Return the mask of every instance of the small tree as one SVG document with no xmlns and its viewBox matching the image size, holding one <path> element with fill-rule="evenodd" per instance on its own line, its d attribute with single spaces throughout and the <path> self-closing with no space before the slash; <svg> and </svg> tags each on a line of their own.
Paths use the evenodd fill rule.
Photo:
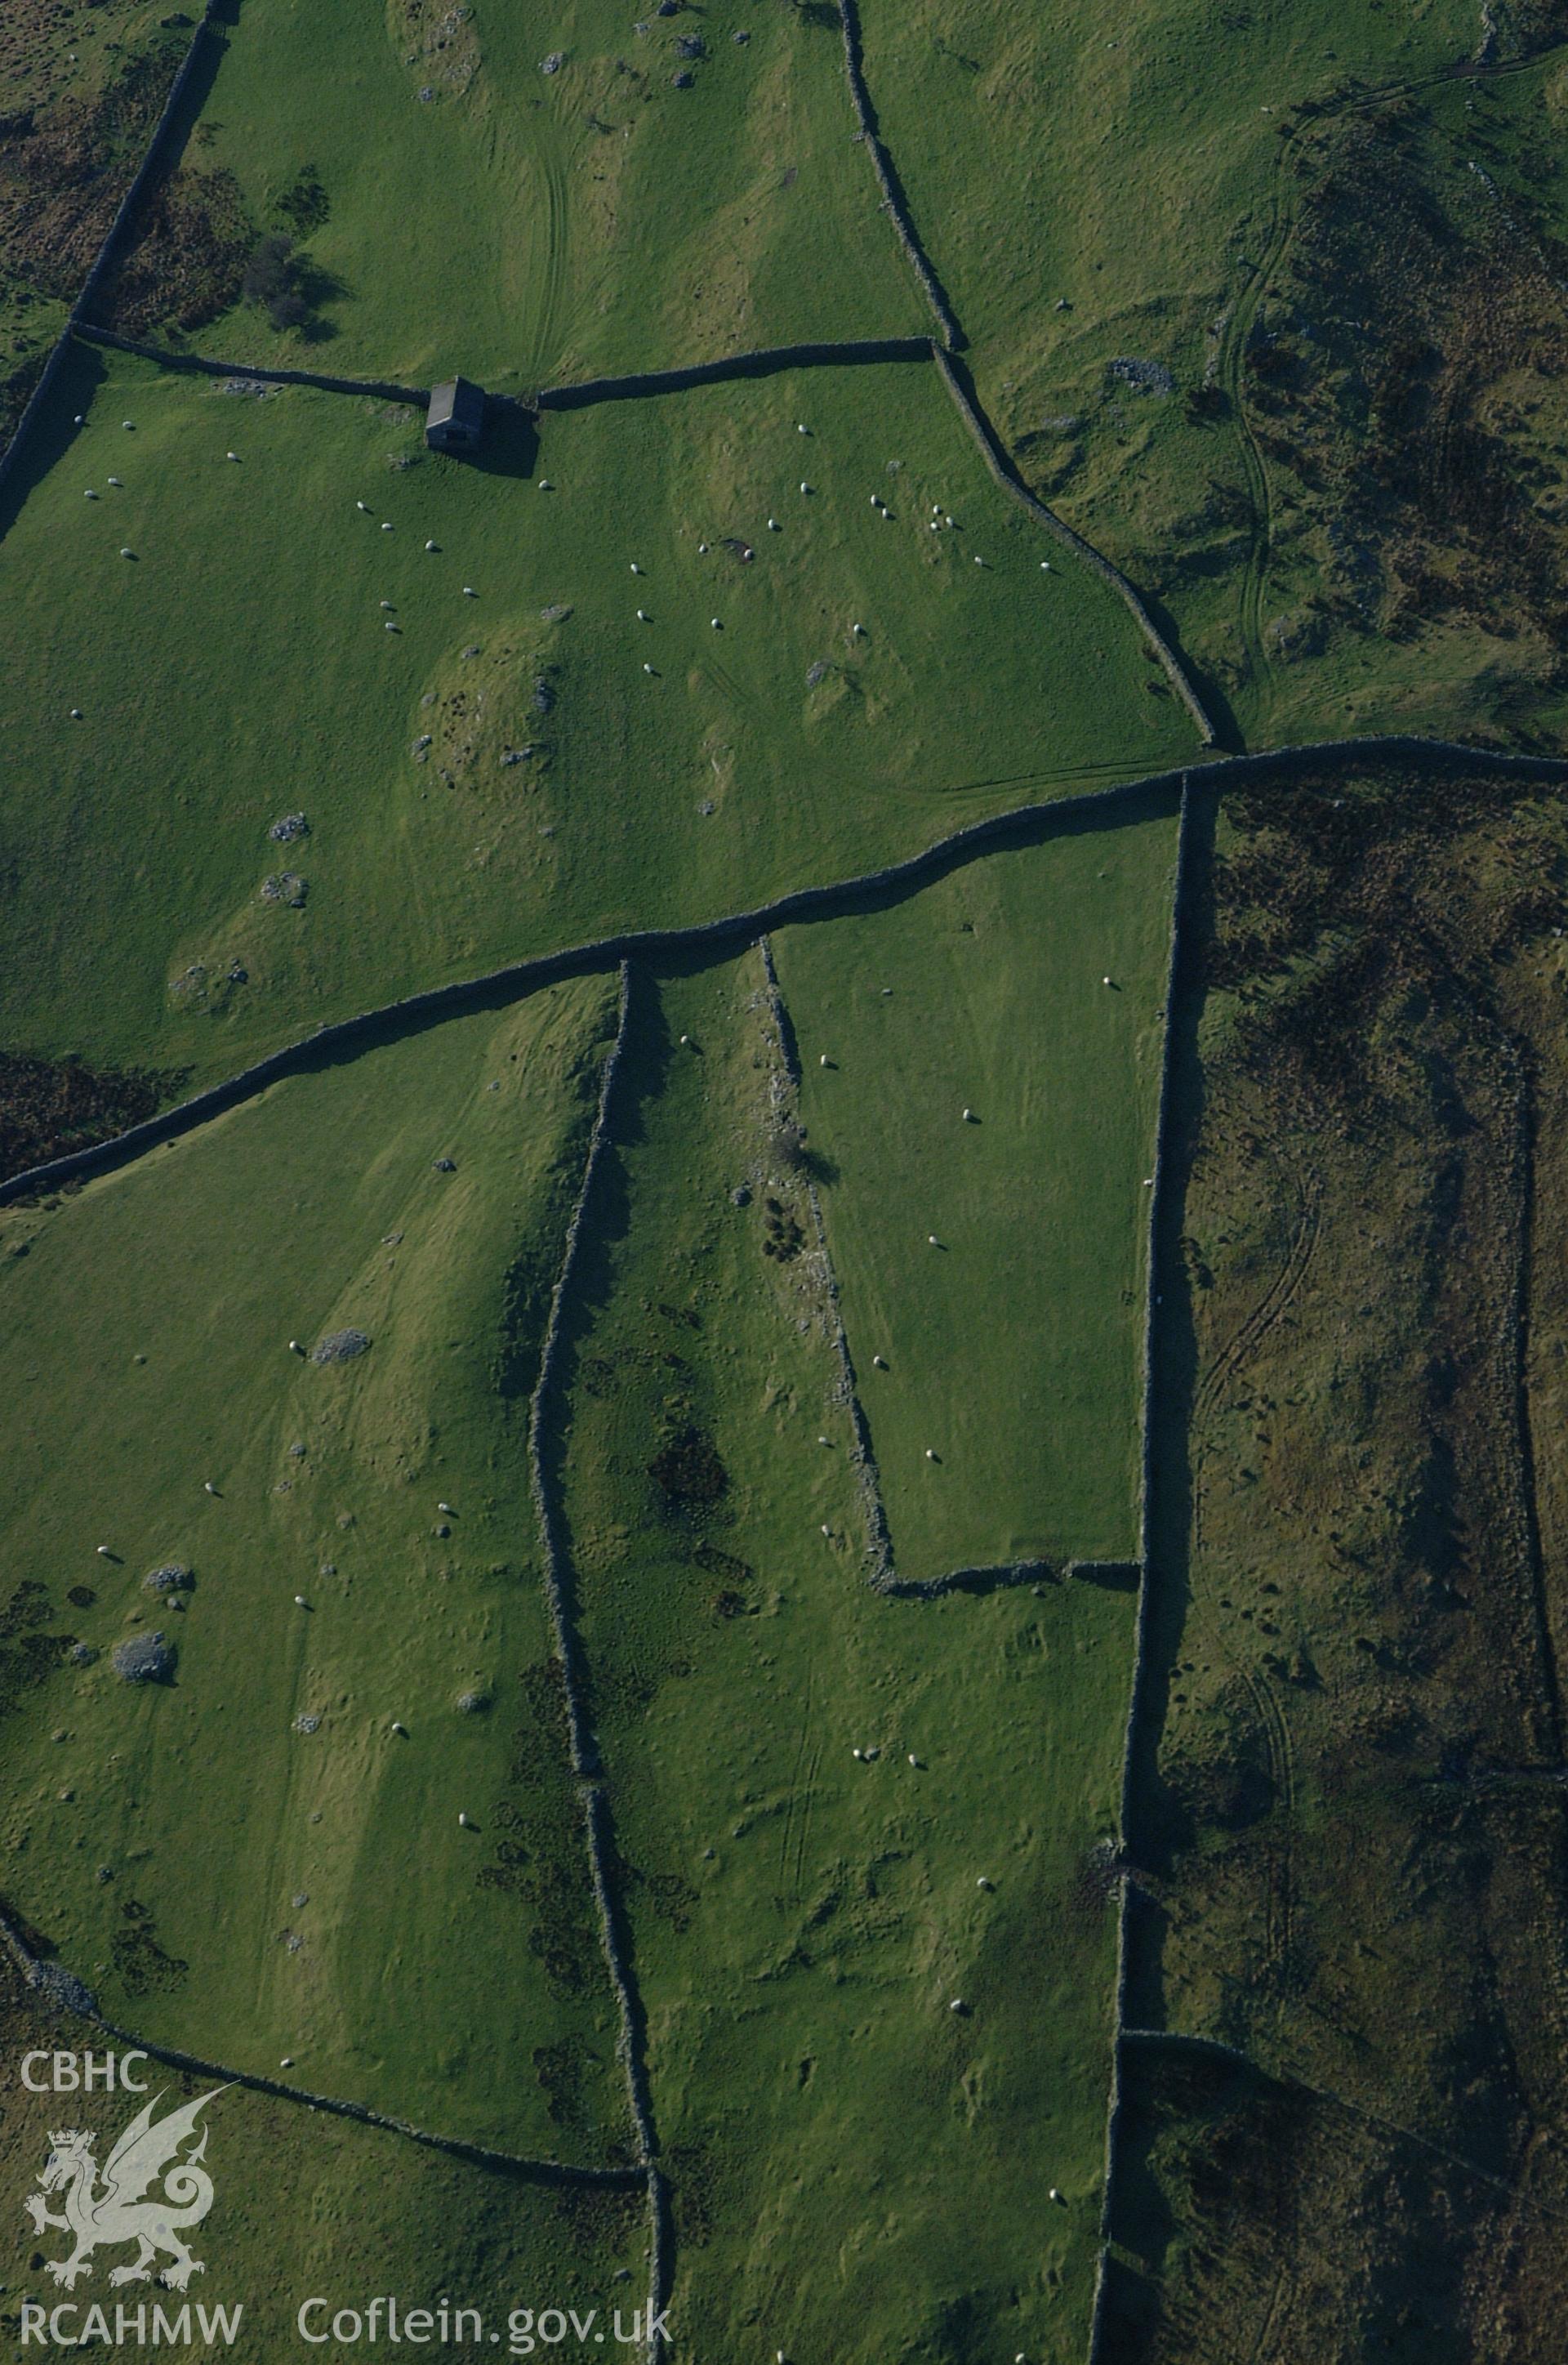
<svg viewBox="0 0 1568 2365">
<path fill-rule="evenodd" d="M 247 302 L 270 305 L 289 290 L 295 278 L 292 241 L 278 232 L 262 237 L 247 263 L 242 281 L 242 294 Z"/>
</svg>

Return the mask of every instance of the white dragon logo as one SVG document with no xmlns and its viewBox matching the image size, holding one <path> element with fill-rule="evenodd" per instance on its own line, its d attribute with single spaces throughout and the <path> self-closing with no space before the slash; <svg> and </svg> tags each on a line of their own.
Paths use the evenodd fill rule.
<svg viewBox="0 0 1568 2365">
<path fill-rule="evenodd" d="M 153 2111 L 162 2095 L 154 2095 L 119 2136 L 101 2171 L 94 2157 L 92 2132 L 66 2128 L 50 2133 L 50 2153 L 38 2180 L 42 2191 L 28 2194 L 23 2203 L 38 2233 L 55 2227 L 72 2234 L 76 2246 L 69 2258 L 46 2262 L 48 2275 L 68 2289 L 91 2270 L 91 2253 L 100 2246 L 114 2247 L 133 2241 L 140 2245 L 136 2260 L 110 2270 L 111 2286 L 151 2280 L 158 2255 L 166 2252 L 171 2260 L 160 2278 L 168 2286 L 184 2291 L 192 2275 L 205 2271 L 204 2262 L 192 2257 L 181 2234 L 202 2222 L 214 2202 L 214 2185 L 201 2163 L 207 2148 L 207 2128 L 186 2158 L 178 2158 L 181 2145 L 196 2133 L 196 2116 L 222 2088 L 212 2090 L 153 2123 Z M 50 2213 L 43 2197 L 64 2190 L 63 2214 Z M 162 2178 L 163 2194 L 146 2197 Z"/>
</svg>

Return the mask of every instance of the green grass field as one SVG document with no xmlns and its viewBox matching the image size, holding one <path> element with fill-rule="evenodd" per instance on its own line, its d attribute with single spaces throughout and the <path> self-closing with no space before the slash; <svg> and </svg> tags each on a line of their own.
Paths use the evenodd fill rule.
<svg viewBox="0 0 1568 2365">
<path fill-rule="evenodd" d="M 758 2347 L 847 2359 L 1082 2356 L 1095 2256 L 1113 2015 L 1114 1914 L 1098 1850 L 1114 1839 L 1135 1602 L 1079 1582 L 913 1604 L 870 1590 L 820 1284 L 809 1248 L 787 1252 L 799 1181 L 769 1168 L 769 1025 L 758 957 L 639 986 L 606 1187 L 577 1327 L 566 1484 L 578 1617 L 616 1823 L 655 2113 L 678 2234 L 674 2320 L 706 2354 Z M 1000 1511 L 960 1463 L 954 1474 L 969 1515 L 920 1522 L 897 1472 L 893 1535 L 975 1561 L 1019 1534 L 1128 1545 L 1137 1533 L 1136 1471 L 1114 1417 L 1090 1443 L 1098 1466 L 1062 1504 L 1020 1400 L 1050 1394 L 1060 1351 L 1027 1302 L 977 1384 L 1001 1439 L 988 1458 Z M 783 980 L 895 977 L 913 1001 L 913 936 L 923 924 L 940 984 L 972 1025 L 999 1009 L 999 991 L 954 974 L 955 888 L 921 898 L 902 939 L 899 916 L 835 925 L 780 951 Z M 1100 1200 L 1137 1194 L 1138 1148 L 1112 1139 L 1052 1202 L 1066 1264 L 1105 1254 L 1122 1335 L 1100 1347 L 1131 1376 L 1138 1250 L 1133 1226 L 1106 1226 Z M 1005 970 L 1059 895 L 1088 895 L 1078 846 L 1050 846 L 970 891 L 979 942 L 962 957 Z M 1103 1041 L 1077 1003 L 1036 994 L 1013 1015 L 1046 1076 L 1124 1063 L 1134 1132 L 1149 1096 L 1137 1078 L 1136 1015 Z M 1170 862 L 1170 827 L 1156 824 L 1137 853 L 1109 846 L 1125 951 L 1139 946 L 1132 888 Z M 962 1374 L 968 1312 L 928 1303 L 909 1323 L 911 1355 Z M 848 1118 L 841 1179 L 825 1188 L 831 1233 L 858 1182 Z M 983 1151 L 992 1189 L 1009 1175 L 1000 1131 Z M 868 1133 L 892 1089 L 864 1085 Z M 810 1138 L 834 1163 L 841 1145 L 824 1120 Z M 902 1050 L 919 1034 L 913 1011 L 897 1021 Z M 999 1092 L 1019 1077 L 1004 1057 L 991 1073 Z M 983 1292 L 1011 1271 L 1004 1241 Z M 845 1283 L 851 1326 L 865 1291 Z"/>
<path fill-rule="evenodd" d="M 452 11 L 426 0 L 360 0 L 327 11 L 297 0 L 245 0 L 207 106 L 200 133 L 203 162 L 235 172 L 259 226 L 286 222 L 278 206 L 303 168 L 314 168 L 328 208 L 302 242 L 325 289 L 307 331 L 280 338 L 260 312 L 235 311 L 203 332 L 203 346 L 228 357 L 308 359 L 352 375 L 413 375 L 419 383 L 459 369 L 496 388 L 517 392 L 599 373 L 657 368 L 792 340 L 921 332 L 925 318 L 855 136 L 836 27 L 803 8 L 735 4 L 672 21 L 598 0 Z M 684 60 L 677 44 L 697 35 L 707 54 Z"/>
<path fill-rule="evenodd" d="M 553 1679 L 524 1460 L 523 1409 L 542 1315 L 541 1275 L 553 1274 L 582 1158 L 611 1002 L 595 980 L 293 1082 L 180 1144 L 50 1208 L 7 1215 L 0 1281 L 15 1394 L 2 1526 L 7 1567 L 6 1891 L 123 2026 L 220 2061 L 293 2081 L 511 2150 L 600 2160 L 622 2144 L 624 2096 Z M 111 1670 L 115 1644 L 156 1629 L 179 1644 L 173 1684 L 128 1687 Z M 288 1351 L 350 1327 L 373 1341 L 360 1360 L 320 1367 Z M 142 1582 L 169 1563 L 195 1573 L 184 1614 Z M 99 1654 L 83 1666 L 42 1636 L 70 1634 Z"/>
<path fill-rule="evenodd" d="M 808 1138 L 834 1176 L 823 1197 L 847 1333 L 879 1464 L 901 1576 L 923 1578 L 972 1564 L 1135 1556 L 1142 1370 L 1141 1314 L 1148 1164 L 1156 1118 L 1175 822 L 1164 817 L 1062 838 L 1041 849 L 987 859 L 893 910 L 864 919 L 779 932 L 774 945 L 780 982 L 800 1040 Z"/>
<path fill-rule="evenodd" d="M 1050 544 L 991 484 L 932 368 L 825 372 L 547 419 L 536 477 L 422 454 L 419 422 L 366 401 L 293 390 L 261 399 L 85 355 L 58 398 L 89 420 L 28 499 L 0 553 L 0 628 L 17 662 L 0 845 L 16 914 L 0 980 L 11 1047 L 218 1075 L 326 1019 L 618 927 L 687 924 L 888 862 L 982 814 L 1169 764 L 1192 747 L 1192 732 L 1117 600 L 1087 571 L 1039 556 Z M 265 880 L 303 879 L 305 906 L 262 898 Z M 304 812 L 308 838 L 269 842 L 273 821 Z M 933 500 L 958 524 L 927 530 Z"/>
</svg>

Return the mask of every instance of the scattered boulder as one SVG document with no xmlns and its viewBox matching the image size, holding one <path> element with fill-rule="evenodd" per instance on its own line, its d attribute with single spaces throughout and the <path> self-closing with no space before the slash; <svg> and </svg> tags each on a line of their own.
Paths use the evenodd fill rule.
<svg viewBox="0 0 1568 2365">
<path fill-rule="evenodd" d="M 309 824 L 303 811 L 281 816 L 269 826 L 268 836 L 277 843 L 289 843 L 309 835 Z"/>
<path fill-rule="evenodd" d="M 293 1730 L 303 1735 L 314 1734 L 319 1728 L 321 1720 L 319 1714 L 305 1712 L 295 1718 Z"/>
<path fill-rule="evenodd" d="M 682 69 L 672 77 L 674 88 L 684 90 L 693 86 L 694 77 L 689 70 Z"/>
<path fill-rule="evenodd" d="M 476 1715 L 487 1712 L 492 1705 L 490 1695 L 487 1692 L 469 1689 L 458 1695 L 456 1705 L 460 1712 L 465 1715 Z"/>
<path fill-rule="evenodd" d="M 262 900 L 275 903 L 283 903 L 294 908 L 301 908 L 307 900 L 308 883 L 296 874 L 286 873 L 269 875 L 263 881 L 260 891 Z"/>
<path fill-rule="evenodd" d="M 702 60 L 707 55 L 705 40 L 700 33 L 689 33 L 677 37 L 676 47 L 678 56 L 689 61 Z"/>
<path fill-rule="evenodd" d="M 558 73 L 566 62 L 564 52 L 552 52 L 541 62 L 540 70 L 545 75 L 552 76 Z"/>
<path fill-rule="evenodd" d="M 82 1666 L 89 1666 L 95 1664 L 99 1656 L 98 1651 L 86 1642 L 79 1642 L 73 1645 L 71 1654 L 73 1663 Z"/>
</svg>

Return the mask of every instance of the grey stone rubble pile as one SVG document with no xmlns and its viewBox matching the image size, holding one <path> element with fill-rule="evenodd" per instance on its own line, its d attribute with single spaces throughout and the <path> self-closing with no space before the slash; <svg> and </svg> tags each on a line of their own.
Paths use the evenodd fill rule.
<svg viewBox="0 0 1568 2365">
<path fill-rule="evenodd" d="M 281 903 L 294 909 L 304 906 L 308 892 L 308 882 L 297 874 L 286 872 L 279 874 L 270 874 L 263 882 L 260 891 L 261 899 L 273 903 Z"/>
<path fill-rule="evenodd" d="M 367 1351 L 373 1342 L 367 1335 L 353 1327 L 325 1334 L 311 1351 L 310 1361 L 319 1365 L 327 1365 L 353 1360 Z"/>
<path fill-rule="evenodd" d="M 160 1631 L 126 1638 L 114 1647 L 111 1662 L 115 1672 L 124 1682 L 139 1684 L 169 1681 L 177 1663 L 177 1651 Z"/>
<path fill-rule="evenodd" d="M 195 1589 L 195 1576 L 187 1566 L 177 1564 L 168 1564 L 152 1570 L 142 1580 L 143 1589 L 155 1595 L 163 1596 L 190 1592 Z"/>
<path fill-rule="evenodd" d="M 1137 391 L 1167 396 L 1175 391 L 1175 381 L 1171 371 L 1162 363 L 1119 355 L 1106 364 L 1107 375 Z"/>
<path fill-rule="evenodd" d="M 267 833 L 270 839 L 278 843 L 291 843 L 309 835 L 309 824 L 303 811 L 283 815 L 270 825 Z"/>
</svg>

